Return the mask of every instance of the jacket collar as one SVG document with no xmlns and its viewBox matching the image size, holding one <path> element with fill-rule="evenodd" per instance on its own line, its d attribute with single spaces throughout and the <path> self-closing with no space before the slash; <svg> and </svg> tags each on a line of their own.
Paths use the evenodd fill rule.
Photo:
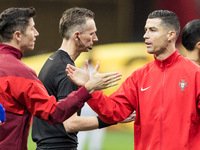
<svg viewBox="0 0 200 150">
<path fill-rule="evenodd" d="M 23 55 L 21 51 L 9 45 L 0 43 L 0 53 L 9 54 L 11 54 L 17 58 L 17 59 L 21 59 Z"/>
<path fill-rule="evenodd" d="M 58 52 L 61 52 L 64 56 L 64 57 L 68 59 L 74 64 L 74 62 L 68 53 L 68 52 L 62 49 L 58 49 Z"/>
<path fill-rule="evenodd" d="M 162 68 L 166 68 L 171 66 L 180 55 L 177 49 L 176 50 L 176 51 L 170 55 L 170 56 L 163 60 L 159 60 L 155 58 L 155 57 L 154 55 L 156 65 L 158 65 L 158 67 Z"/>
</svg>

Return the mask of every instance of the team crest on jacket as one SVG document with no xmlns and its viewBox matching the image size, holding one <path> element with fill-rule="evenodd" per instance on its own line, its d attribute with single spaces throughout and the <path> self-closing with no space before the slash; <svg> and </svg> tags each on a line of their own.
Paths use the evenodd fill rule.
<svg viewBox="0 0 200 150">
<path fill-rule="evenodd" d="M 181 82 L 179 82 L 179 87 L 181 88 L 180 91 L 186 91 L 184 90 L 185 88 L 186 86 L 187 88 L 187 82 L 184 81 L 186 80 L 181 80 Z"/>
</svg>

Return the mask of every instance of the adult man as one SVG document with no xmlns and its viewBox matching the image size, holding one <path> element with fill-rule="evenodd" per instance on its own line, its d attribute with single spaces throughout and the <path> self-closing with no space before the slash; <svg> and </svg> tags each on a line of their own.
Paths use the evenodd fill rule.
<svg viewBox="0 0 200 150">
<path fill-rule="evenodd" d="M 44 85 L 50 95 L 54 95 L 57 101 L 59 101 L 65 97 L 70 93 L 77 90 L 79 87 L 69 80 L 65 72 L 66 66 L 68 64 L 75 65 L 74 62 L 79 55 L 83 52 L 87 52 L 92 49 L 93 43 L 99 40 L 98 39 L 96 33 L 96 27 L 94 19 L 94 13 L 88 9 L 75 7 L 66 10 L 61 17 L 59 27 L 59 31 L 63 38 L 61 46 L 55 53 L 50 56 L 42 68 L 39 74 L 39 79 Z M 76 112 L 72 117 L 68 119 L 63 123 L 52 126 L 40 119 L 36 117 L 33 118 L 32 136 L 33 140 L 37 143 L 37 150 L 54 149 L 77 150 L 77 131 L 90 130 L 104 127 L 109 125 L 101 121 L 99 117 L 79 117 Z M 86 66 L 86 70 L 88 70 L 88 63 Z"/>
<path fill-rule="evenodd" d="M 73 93 L 66 98 L 63 99 L 60 103 L 56 103 L 55 97 L 49 96 L 46 90 L 42 84 L 37 77 L 35 72 L 20 61 L 24 51 L 29 50 L 33 50 L 34 48 L 36 38 L 39 34 L 35 28 L 35 24 L 33 18 L 35 14 L 35 8 L 10 8 L 3 11 L 0 15 L 0 32 L 1 40 L 3 44 L 0 44 L 0 102 L 3 106 L 6 112 L 6 123 L 0 126 L 0 149 L 3 150 L 13 149 L 18 150 L 27 150 L 27 139 L 29 130 L 31 115 L 32 114 L 38 117 L 47 121 L 52 124 L 61 123 L 72 115 L 82 107 L 85 101 L 91 97 L 89 93 L 91 93 L 96 90 L 100 88 L 104 88 L 110 84 L 103 85 L 97 84 L 98 75 L 103 76 L 99 78 L 101 78 L 108 75 L 101 75 L 96 72 L 99 66 L 97 65 L 93 73 L 94 76 L 85 84 L 85 87 L 82 87 L 77 91 Z M 70 99 L 74 99 L 71 102 Z"/>
<path fill-rule="evenodd" d="M 187 58 L 188 58 L 193 61 L 197 64 L 200 65 L 200 19 L 195 19 L 197 20 L 193 20 L 187 23 L 183 29 L 181 35 L 181 41 L 183 45 L 186 48 L 187 52 L 187 56 L 186 54 Z"/>
<path fill-rule="evenodd" d="M 199 149 L 200 140 L 200 104 L 199 100 L 200 90 L 200 71 L 199 67 L 189 60 L 181 56 L 175 48 L 175 44 L 179 33 L 180 28 L 178 18 L 173 12 L 165 10 L 156 10 L 149 14 L 146 22 L 144 38 L 148 53 L 154 54 L 155 60 L 138 69 L 129 77 L 123 82 L 119 89 L 108 97 L 101 92 L 96 92 L 92 94 L 92 98 L 87 103 L 98 113 L 102 120 L 108 123 L 113 123 L 124 119 L 134 110 L 136 110 L 136 118 L 134 126 L 134 130 L 135 150 L 181 150 L 186 149 L 195 150 Z M 68 65 L 67 69 L 68 75 L 75 83 L 78 83 L 81 78 L 76 78 L 75 74 L 80 73 L 81 70 Z"/>
</svg>

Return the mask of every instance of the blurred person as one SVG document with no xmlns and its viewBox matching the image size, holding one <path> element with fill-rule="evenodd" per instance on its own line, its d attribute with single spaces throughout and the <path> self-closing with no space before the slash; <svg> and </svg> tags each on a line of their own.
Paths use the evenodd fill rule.
<svg viewBox="0 0 200 150">
<path fill-rule="evenodd" d="M 198 65 L 200 65 L 200 19 L 196 19 L 194 20 L 193 20 L 187 23 L 184 27 L 181 34 L 181 41 L 183 45 L 186 49 L 187 50 L 186 57 L 193 61 L 194 62 Z"/>
<path fill-rule="evenodd" d="M 63 39 L 60 48 L 49 57 L 42 68 L 38 76 L 41 82 L 43 83 L 49 94 L 55 96 L 57 102 L 61 102 L 63 98 L 72 92 L 78 90 L 78 86 L 69 80 L 66 74 L 65 70 L 67 64 L 75 65 L 74 61 L 76 60 L 79 55 L 83 52 L 87 52 L 92 49 L 94 42 L 98 41 L 97 37 L 96 32 L 97 31 L 94 19 L 94 13 L 90 10 L 83 8 L 74 7 L 66 10 L 62 15 L 59 25 L 59 31 Z M 45 121 L 37 117 L 33 117 L 32 136 L 33 141 L 37 143 L 37 150 L 53 149 L 66 150 L 77 150 L 77 132 L 79 131 L 96 129 L 105 127 L 111 125 L 105 123 L 98 117 L 79 117 L 80 111 L 62 123 L 55 125 L 50 125 Z M 89 70 L 88 66 L 88 62 L 86 60 L 85 65 L 85 69 Z M 103 83 L 98 86 L 103 86 Z"/>
<path fill-rule="evenodd" d="M 136 110 L 136 118 L 134 124 L 134 150 L 182 150 L 186 149 L 195 150 L 199 149 L 200 139 L 200 90 L 200 68 L 190 60 L 180 55 L 178 51 L 175 47 L 175 44 L 180 31 L 180 27 L 178 18 L 176 14 L 167 10 L 156 10 L 150 13 L 146 21 L 144 38 L 148 53 L 154 55 L 155 60 L 136 70 L 123 82 L 119 89 L 108 97 L 101 91 L 97 91 L 92 94 L 92 98 L 87 102 L 93 110 L 95 110 L 103 121 L 107 123 L 114 123 L 123 120 L 135 110 Z M 83 74 L 84 70 L 68 65 L 67 70 L 68 77 L 76 84 L 84 83 L 89 75 Z"/>
<path fill-rule="evenodd" d="M 5 120 L 5 110 L 2 105 L 1 103 L 0 106 L 0 125 L 4 124 Z"/>
<path fill-rule="evenodd" d="M 105 136 L 106 128 L 102 128 L 100 129 L 96 129 L 89 131 L 82 131 L 78 132 L 77 136 L 78 138 L 78 145 L 77 149 L 80 150 L 84 150 L 85 147 L 88 142 L 88 150 L 102 150 L 102 148 L 103 140 Z M 94 116 L 98 116 L 96 112 L 93 111 L 87 103 L 85 103 L 85 104 L 81 109 L 81 116 L 87 117 Z M 90 56 L 88 62 L 88 67 L 91 75 L 91 70 L 95 69 L 94 68 L 93 63 L 92 53 L 90 51 Z"/>
<path fill-rule="evenodd" d="M 91 96 L 90 94 L 96 90 L 117 84 L 111 82 L 118 80 L 119 78 L 115 76 L 120 76 L 120 74 L 113 73 L 101 74 L 98 73 L 99 63 L 95 68 L 91 77 L 88 82 L 77 91 L 71 94 L 67 97 L 63 97 L 63 100 L 56 104 L 56 100 L 54 96 L 50 96 L 43 85 L 37 77 L 35 71 L 34 71 L 23 63 L 20 60 L 25 51 L 34 49 L 36 38 L 39 34 L 35 27 L 35 23 L 33 18 L 35 15 L 35 8 L 13 8 L 15 7 L 4 10 L 0 15 L 0 35 L 2 43 L 0 43 L 0 102 L 3 106 L 5 110 L 6 120 L 4 124 L 0 126 L 0 150 L 27 150 L 27 140 L 29 131 L 31 116 L 34 115 L 49 122 L 47 123 L 54 124 L 61 123 L 78 111 Z M 102 81 L 104 81 L 108 79 L 107 83 Z"/>
<path fill-rule="evenodd" d="M 97 129 L 89 131 L 84 131 L 78 132 L 78 148 L 76 149 L 80 150 L 84 150 L 84 148 L 86 145 L 87 142 L 88 144 L 88 150 L 102 150 L 103 139 L 104 139 L 106 131 L 106 128 L 100 128 L 102 129 Z M 89 117 L 90 116 L 98 116 L 90 107 L 90 106 L 86 103 L 82 109 L 81 110 L 81 116 Z"/>
</svg>

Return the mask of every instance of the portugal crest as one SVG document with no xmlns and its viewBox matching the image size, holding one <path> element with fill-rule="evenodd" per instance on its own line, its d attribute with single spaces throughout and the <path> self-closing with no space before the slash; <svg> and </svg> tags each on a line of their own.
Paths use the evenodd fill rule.
<svg viewBox="0 0 200 150">
<path fill-rule="evenodd" d="M 181 88 L 180 91 L 186 91 L 184 90 L 185 88 L 186 86 L 187 88 L 187 82 L 184 81 L 186 80 L 181 80 L 181 82 L 179 82 L 179 87 Z"/>
</svg>

